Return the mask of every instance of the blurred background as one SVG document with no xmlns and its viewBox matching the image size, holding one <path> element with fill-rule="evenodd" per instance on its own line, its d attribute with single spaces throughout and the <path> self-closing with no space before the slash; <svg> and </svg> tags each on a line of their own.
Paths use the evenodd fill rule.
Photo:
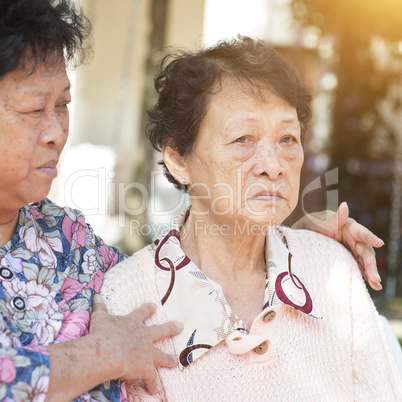
<svg viewBox="0 0 402 402">
<path fill-rule="evenodd" d="M 299 206 L 286 223 L 290 224 L 305 212 L 337 208 L 340 202 L 347 200 L 351 216 L 385 240 L 385 246 L 377 250 L 377 261 L 384 288 L 381 292 L 371 292 L 378 307 L 386 314 L 398 336 L 402 338 L 401 200 L 402 182 L 402 2 L 398 0 L 354 0 L 336 2 L 331 0 L 161 0 L 80 0 L 93 24 L 94 58 L 90 64 L 70 73 L 73 89 L 70 137 L 60 165 L 60 174 L 52 189 L 51 198 L 60 204 L 74 207 L 83 211 L 97 233 L 108 243 L 127 253 L 136 251 L 165 229 L 173 217 L 188 204 L 188 200 L 176 191 L 164 178 L 157 164 L 160 157 L 151 148 L 144 134 L 146 123 L 145 111 L 156 99 L 152 80 L 160 60 L 171 46 L 193 50 L 239 34 L 265 39 L 285 55 L 302 78 L 314 91 L 314 117 L 305 141 L 305 157 Z"/>
</svg>

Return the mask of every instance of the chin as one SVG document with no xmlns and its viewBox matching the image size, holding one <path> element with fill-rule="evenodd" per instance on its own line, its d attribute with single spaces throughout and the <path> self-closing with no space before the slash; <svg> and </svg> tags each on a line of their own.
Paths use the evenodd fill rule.
<svg viewBox="0 0 402 402">
<path fill-rule="evenodd" d="M 238 220 L 237 225 L 238 227 L 242 227 L 247 233 L 258 236 L 266 233 L 268 228 L 269 227 L 273 227 L 279 225 L 285 220 L 275 215 L 271 215 L 261 216 L 249 215 L 251 216 L 244 216 L 244 219 Z"/>
<path fill-rule="evenodd" d="M 257 224 L 260 224 L 272 226 L 277 226 L 281 224 L 290 214 L 292 210 L 286 206 L 277 206 L 275 207 L 259 208 L 258 211 L 255 207 L 253 211 L 247 211 L 248 219 Z"/>
<path fill-rule="evenodd" d="M 46 198 L 49 194 L 50 190 L 50 186 L 48 186 L 48 187 L 40 189 L 40 191 L 36 191 L 33 193 L 28 195 L 29 197 L 29 201 L 26 203 L 34 203 L 39 202 Z"/>
</svg>

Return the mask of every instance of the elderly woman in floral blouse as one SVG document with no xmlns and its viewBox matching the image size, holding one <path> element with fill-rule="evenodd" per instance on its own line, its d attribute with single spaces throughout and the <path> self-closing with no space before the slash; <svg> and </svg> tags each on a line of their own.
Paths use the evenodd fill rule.
<svg viewBox="0 0 402 402">
<path fill-rule="evenodd" d="M 155 366 L 171 367 L 177 364 L 177 359 L 156 349 L 152 342 L 177 333 L 182 329 L 178 322 L 146 327 L 143 321 L 155 312 L 155 307 L 148 304 L 124 317 L 116 317 L 109 315 L 101 302 L 93 306 L 94 295 L 98 293 L 106 271 L 125 257 L 116 250 L 104 244 L 101 238 L 95 235 L 82 214 L 67 207 L 60 207 L 45 198 L 57 173 L 56 165 L 67 138 L 69 120 L 67 106 L 70 101 L 70 84 L 66 74 L 66 65 L 78 64 L 85 55 L 84 41 L 89 29 L 88 22 L 70 0 L 2 0 L 0 6 L 0 297 L 0 400 L 41 400 L 45 399 L 70 400 L 75 398 L 118 401 L 124 398 L 118 378 L 141 379 L 151 393 L 155 391 Z M 374 287 L 379 287 L 372 248 L 366 244 L 381 245 L 380 240 L 352 220 L 347 220 L 347 212 L 343 210 L 339 233 L 341 241 L 351 236 L 351 248 L 356 240 L 360 246 L 356 254 L 363 259 Z M 329 229 L 336 232 L 338 214 Z"/>
<path fill-rule="evenodd" d="M 70 85 L 64 64 L 78 64 L 86 56 L 83 43 L 91 25 L 72 1 L 28 0 L 2 0 L 0 6 L 0 297 L 0 400 L 54 400 L 86 399 L 119 401 L 124 399 L 118 378 L 122 377 L 143 379 L 152 393 L 155 379 L 154 365 L 175 366 L 177 358 L 166 355 L 153 346 L 153 340 L 180 332 L 180 325 L 173 323 L 146 329 L 143 322 L 154 310 L 153 305 L 147 305 L 125 317 L 111 317 L 101 304 L 93 308 L 93 297 L 99 290 L 106 270 L 125 258 L 117 250 L 106 245 L 93 232 L 81 213 L 66 207 L 62 208 L 45 198 L 57 173 L 56 164 L 68 137 L 69 119 L 67 106 L 70 101 Z M 90 332 L 89 325 L 92 310 Z"/>
</svg>

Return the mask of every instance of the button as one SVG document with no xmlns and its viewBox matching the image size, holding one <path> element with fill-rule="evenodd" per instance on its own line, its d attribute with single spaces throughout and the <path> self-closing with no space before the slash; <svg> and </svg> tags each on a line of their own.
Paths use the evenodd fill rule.
<svg viewBox="0 0 402 402">
<path fill-rule="evenodd" d="M 26 308 L 26 304 L 23 298 L 16 296 L 11 300 L 11 304 L 15 310 L 20 311 L 24 311 Z"/>
<path fill-rule="evenodd" d="M 267 323 L 273 320 L 276 316 L 276 312 L 274 311 L 269 311 L 268 314 L 267 312 L 263 318 L 263 320 L 266 324 Z"/>
<path fill-rule="evenodd" d="M 3 267 L 1 268 L 0 269 L 0 278 L 4 280 L 9 281 L 13 278 L 13 274 L 11 270 L 9 268 Z"/>
<path fill-rule="evenodd" d="M 253 349 L 257 354 L 261 355 L 265 353 L 268 349 L 268 343 L 266 340 L 259 345 Z"/>
</svg>

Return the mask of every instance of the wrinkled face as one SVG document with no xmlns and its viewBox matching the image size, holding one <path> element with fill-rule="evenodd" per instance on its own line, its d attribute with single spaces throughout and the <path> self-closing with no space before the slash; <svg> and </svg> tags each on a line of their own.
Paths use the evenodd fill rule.
<svg viewBox="0 0 402 402">
<path fill-rule="evenodd" d="M 30 202 L 38 201 L 46 197 L 50 189 L 52 181 L 57 175 L 56 165 L 68 135 L 69 119 L 67 105 L 70 101 L 70 86 L 64 65 L 60 64 L 57 68 L 46 68 L 40 65 L 31 76 L 24 70 L 15 70 L 0 79 L 0 148 L 1 152 L 0 163 L 0 210 L 11 210 L 20 208 Z"/>
<path fill-rule="evenodd" d="M 304 158 L 301 142 L 301 131 L 296 110 L 285 101 L 268 90 L 262 90 L 258 97 L 249 85 L 226 77 L 222 83 L 222 89 L 210 97 L 207 113 L 200 127 L 197 140 L 190 156 L 184 158 L 190 195 L 192 199 L 192 212 L 211 212 L 223 222 L 237 220 L 250 220 L 255 223 L 265 225 L 278 225 L 290 214 L 297 204 L 299 189 L 300 173 Z"/>
</svg>

